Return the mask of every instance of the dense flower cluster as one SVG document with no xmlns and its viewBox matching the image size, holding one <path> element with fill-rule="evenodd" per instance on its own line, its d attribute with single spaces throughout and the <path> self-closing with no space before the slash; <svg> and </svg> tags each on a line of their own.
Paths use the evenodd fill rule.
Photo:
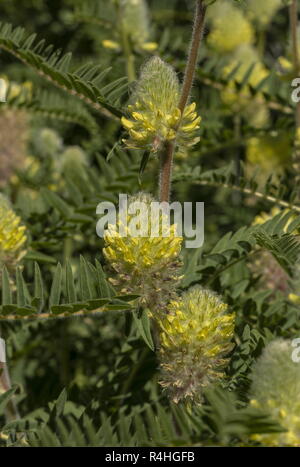
<svg viewBox="0 0 300 467">
<path fill-rule="evenodd" d="M 136 196 L 129 198 L 128 204 L 127 225 L 123 226 L 126 236 L 121 235 L 122 220 L 118 218 L 116 225 L 110 225 L 104 236 L 105 244 L 104 255 L 114 271 L 118 274 L 116 279 L 111 279 L 112 283 L 125 293 L 133 293 L 141 296 L 140 303 L 152 310 L 165 305 L 173 294 L 179 279 L 179 271 L 181 264 L 179 257 L 182 241 L 182 237 L 177 234 L 176 225 L 172 225 L 168 228 L 168 215 L 161 213 L 157 220 L 158 236 L 150 236 L 154 221 L 151 215 L 151 203 L 156 200 L 150 195 L 141 193 Z M 142 213 L 144 222 L 148 222 L 148 229 L 143 236 L 136 236 L 136 225 L 139 229 L 139 221 L 130 213 L 135 203 L 143 202 L 147 212 Z"/>
<path fill-rule="evenodd" d="M 188 105 L 182 114 L 178 106 L 180 95 L 180 84 L 177 76 L 173 68 L 165 63 L 158 57 L 153 57 L 144 66 L 135 91 L 132 97 L 132 104 L 128 106 L 129 118 L 122 117 L 123 126 L 129 131 L 130 139 L 126 142 L 129 147 L 147 149 L 154 152 L 159 151 L 167 141 L 176 141 L 179 148 L 186 148 L 194 145 L 199 141 L 199 137 L 195 137 L 195 132 L 199 127 L 201 119 L 197 114 L 195 103 Z"/>
<path fill-rule="evenodd" d="M 208 39 L 208 44 L 217 52 L 221 54 L 225 53 L 229 53 L 233 51 L 242 44 L 251 44 L 254 40 L 254 31 L 251 24 L 245 16 L 244 16 L 242 11 L 233 5 L 233 2 L 223 1 L 218 1 L 211 8 L 210 14 L 212 27 Z"/>
<path fill-rule="evenodd" d="M 258 435 L 255 435 L 255 439 L 259 441 L 265 446 L 300 446 L 300 364 L 293 361 L 292 356 L 294 348 L 290 340 L 277 339 L 266 346 L 261 356 L 255 364 L 252 372 L 251 399 L 251 405 L 264 411 L 269 413 L 271 417 L 281 425 L 287 432 Z"/>
<path fill-rule="evenodd" d="M 227 361 L 225 357 L 233 347 L 232 341 L 235 318 L 234 314 L 227 314 L 228 306 L 214 293 L 197 286 L 171 301 L 167 308 L 167 313 L 161 319 L 159 324 L 161 331 L 160 336 L 161 346 L 160 350 L 161 370 L 161 385 L 167 389 L 172 399 L 176 402 L 183 400 L 201 401 L 203 389 L 212 383 L 217 381 L 224 376 L 223 369 Z"/>
<path fill-rule="evenodd" d="M 0 270 L 5 265 L 8 267 L 12 267 L 16 265 L 24 253 L 24 245 L 27 239 L 25 231 L 26 227 L 21 225 L 21 219 L 15 214 L 6 198 L 2 195 L 0 195 Z"/>
</svg>

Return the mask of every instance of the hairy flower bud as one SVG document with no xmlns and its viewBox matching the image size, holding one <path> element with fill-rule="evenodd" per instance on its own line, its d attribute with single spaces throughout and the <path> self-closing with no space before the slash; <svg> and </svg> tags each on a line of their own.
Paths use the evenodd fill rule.
<svg viewBox="0 0 300 467">
<path fill-rule="evenodd" d="M 252 372 L 252 383 L 250 391 L 252 406 L 261 409 L 266 412 L 286 430 L 286 432 L 260 435 L 255 435 L 254 439 L 261 442 L 265 446 L 300 446 L 300 364 L 293 361 L 292 354 L 294 349 L 290 340 L 276 339 L 267 345 L 258 361 L 255 363 Z"/>
<path fill-rule="evenodd" d="M 151 195 L 141 193 L 129 198 L 125 226 L 119 214 L 116 225 L 110 225 L 104 236 L 105 243 L 104 254 L 112 269 L 117 273 L 117 277 L 110 281 L 123 293 L 131 293 L 140 295 L 140 305 L 156 310 L 158 305 L 163 308 L 175 292 L 175 288 L 179 280 L 179 272 L 181 265 L 179 258 L 183 238 L 177 234 L 176 225 L 167 226 L 169 222 L 169 215 L 161 213 L 153 218 L 151 214 L 152 204 L 155 200 Z M 136 203 L 143 203 L 140 215 L 131 214 L 135 209 L 140 210 L 140 206 Z M 151 231 L 157 227 L 158 236 L 151 236 Z M 146 229 L 137 235 L 136 228 L 142 228 Z M 122 228 L 124 232 L 122 237 Z"/>
<path fill-rule="evenodd" d="M 196 286 L 176 299 L 171 301 L 167 308 L 167 313 L 161 319 L 159 323 L 161 331 L 160 335 L 161 345 L 160 351 L 161 369 L 161 385 L 167 389 L 173 401 L 177 403 L 181 400 L 190 400 L 196 402 L 201 402 L 203 389 L 209 385 L 217 381 L 224 376 L 223 369 L 227 362 L 226 356 L 233 347 L 231 340 L 233 335 L 235 316 L 227 313 L 228 308 L 215 293 Z"/>
<path fill-rule="evenodd" d="M 200 140 L 195 136 L 195 132 L 199 127 L 201 119 L 197 114 L 196 109 L 196 104 L 192 103 L 186 107 L 182 115 L 178 105 L 180 97 L 180 84 L 177 76 L 173 68 L 165 63 L 158 57 L 152 57 L 145 65 L 142 70 L 141 75 L 132 98 L 132 104 L 127 107 L 130 115 L 130 119 L 123 117 L 122 120 L 123 126 L 129 131 L 130 139 L 126 143 L 129 147 L 147 149 L 153 152 L 159 151 L 167 141 L 176 141 L 178 147 L 186 148 L 192 146 Z"/>
</svg>

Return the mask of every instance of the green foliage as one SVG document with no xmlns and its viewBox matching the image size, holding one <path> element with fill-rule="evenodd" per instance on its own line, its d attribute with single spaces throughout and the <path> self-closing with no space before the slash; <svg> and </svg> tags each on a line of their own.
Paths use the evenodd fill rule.
<svg viewBox="0 0 300 467">
<path fill-rule="evenodd" d="M 162 446 L 260 446 L 256 436 L 276 435 L 284 431 L 278 418 L 272 419 L 267 407 L 264 411 L 249 404 L 252 368 L 266 346 L 276 338 L 295 339 L 300 333 L 299 242 L 300 216 L 299 189 L 299 142 L 297 138 L 296 105 L 291 99 L 291 81 L 296 75 L 287 27 L 289 15 L 287 1 L 262 29 L 251 16 L 246 2 L 233 2 L 253 28 L 252 51 L 254 62 L 242 56 L 243 44 L 229 54 L 217 54 L 206 40 L 212 29 L 212 10 L 228 0 L 207 1 L 207 20 L 191 95 L 201 119 L 200 142 L 174 156 L 171 195 L 172 201 L 205 202 L 205 239 L 203 247 L 192 250 L 182 248 L 181 257 L 183 265 L 177 295 L 197 284 L 218 294 L 236 318 L 233 344 L 221 383 L 204 389 L 203 404 L 187 403 L 173 404 L 160 385 L 159 330 L 152 310 L 140 309 L 139 302 L 143 289 L 131 296 L 116 287 L 116 273 L 110 269 L 102 252 L 104 241 L 96 235 L 97 207 L 102 200 L 118 204 L 120 192 L 131 196 L 143 191 L 157 196 L 159 181 L 159 155 L 126 147 L 128 134 L 120 121 L 137 88 L 132 75 L 138 78 L 140 67 L 154 54 L 175 69 L 181 84 L 186 64 L 186 45 L 190 40 L 194 1 L 149 0 L 149 36 L 155 49 L 137 47 L 130 34 L 125 35 L 116 0 L 66 0 L 55 2 L 4 0 L 0 28 L 1 76 L 7 84 L 7 102 L 0 102 L 0 190 L 10 201 L 26 230 L 26 251 L 17 261 L 16 268 L 0 250 L 0 317 L 1 335 L 6 341 L 12 388 L 6 391 L 2 384 L 4 372 L 0 373 L 0 446 Z M 157 79 L 155 106 L 160 103 L 162 81 Z M 254 141 L 256 168 L 248 149 Z M 166 272 L 161 290 L 167 290 L 169 279 Z M 18 133 L 18 118 L 22 124 L 22 132 Z M 257 79 L 257 67 L 264 72 Z"/>
<path fill-rule="evenodd" d="M 203 435 L 209 436 L 211 445 L 226 445 L 226 440 L 233 436 L 237 437 L 242 441 L 245 436 L 254 433 L 274 433 L 283 431 L 281 427 L 275 423 L 264 414 L 252 408 L 244 408 L 236 409 L 234 396 L 218 388 L 207 393 L 207 400 L 208 404 L 205 410 L 197 410 L 192 414 L 185 411 L 183 407 L 174 405 L 164 406 L 158 402 L 137 408 L 128 413 L 125 408 L 115 415 L 116 423 L 111 418 L 102 413 L 100 426 L 95 427 L 92 420 L 87 414 L 85 410 L 78 410 L 72 405 L 68 405 L 65 391 L 62 392 L 54 403 L 49 404 L 50 408 L 43 413 L 43 422 L 33 415 L 15 422 L 7 423 L 1 430 L 9 438 L 8 445 L 39 447 L 73 447 L 126 446 L 189 446 L 202 445 Z M 25 428 L 29 434 L 28 439 L 24 439 L 23 435 Z M 12 390 L 5 394 L 7 401 L 12 395 Z"/>
<path fill-rule="evenodd" d="M 62 267 L 59 262 L 55 269 L 49 291 L 44 291 L 43 279 L 37 262 L 34 266 L 34 279 L 33 284 L 26 284 L 23 277 L 22 271 L 18 268 L 16 272 L 16 297 L 13 296 L 7 270 L 4 266 L 2 273 L 2 304 L 0 308 L 0 319 L 4 320 L 23 319 L 37 319 L 62 318 L 74 316 L 83 316 L 93 313 L 111 310 L 118 311 L 132 308 L 128 301 L 134 300 L 135 296 L 126 296 L 118 297 L 107 283 L 100 264 L 97 260 L 95 266 L 88 262 L 81 256 L 80 261 L 79 274 L 75 286 L 75 281 L 70 263 L 67 261 L 63 278 Z M 31 296 L 29 289 L 34 290 Z"/>
<path fill-rule="evenodd" d="M 85 106 L 75 99 L 66 97 L 64 94 L 60 94 L 47 91 L 37 91 L 34 96 L 29 96 L 21 92 L 18 96 L 10 97 L 9 88 L 8 91 L 8 97 L 4 106 L 10 109 L 15 109 L 24 110 L 41 117 L 56 120 L 61 120 L 65 122 L 80 125 L 88 130 L 92 135 L 97 129 L 97 125 L 95 120 L 91 114 L 87 110 Z"/>
<path fill-rule="evenodd" d="M 46 45 L 44 40 L 36 41 L 36 34 L 28 35 L 22 27 L 13 28 L 11 24 L 0 24 L 0 47 L 17 57 L 20 60 L 35 70 L 39 75 L 48 80 L 56 86 L 79 98 L 96 110 L 103 113 L 108 116 L 114 115 L 120 117 L 122 112 L 115 106 L 123 92 L 127 87 L 126 78 L 121 78 L 106 85 L 100 88 L 105 77 L 109 69 L 101 70 L 100 66 L 90 65 L 84 65 L 71 73 L 70 68 L 72 53 L 61 55 L 60 51 L 54 50 L 52 45 Z"/>
</svg>

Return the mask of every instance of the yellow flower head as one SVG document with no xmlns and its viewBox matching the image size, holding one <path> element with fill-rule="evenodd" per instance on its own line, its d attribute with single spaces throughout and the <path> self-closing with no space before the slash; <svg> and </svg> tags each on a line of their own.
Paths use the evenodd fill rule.
<svg viewBox="0 0 300 467">
<path fill-rule="evenodd" d="M 151 195 L 142 193 L 129 198 L 127 212 L 125 212 L 125 223 L 119 213 L 116 225 L 110 225 L 104 236 L 105 243 L 104 254 L 111 267 L 119 275 L 110 281 L 124 292 L 141 295 L 141 303 L 153 307 L 154 296 L 159 296 L 160 303 L 166 303 L 179 279 L 178 271 L 181 265 L 179 258 L 183 238 L 178 235 L 176 225 L 169 225 L 169 216 L 161 212 L 157 217 L 152 204 L 155 200 Z"/>
<path fill-rule="evenodd" d="M 279 172 L 290 162 L 291 146 L 291 142 L 288 135 L 285 133 L 278 133 L 274 132 L 267 135 L 252 137 L 247 140 L 246 153 L 247 161 L 254 166 L 258 165 L 262 170 L 268 174 L 272 173 L 275 171 Z"/>
<path fill-rule="evenodd" d="M 197 114 L 196 109 L 196 104 L 192 103 L 186 107 L 182 115 L 178 107 L 180 95 L 180 86 L 178 78 L 173 68 L 165 63 L 158 57 L 152 57 L 145 65 L 143 69 L 135 91 L 132 98 L 132 104 L 127 107 L 130 115 L 130 119 L 123 117 L 122 120 L 123 125 L 129 133 L 130 139 L 126 142 L 129 147 L 147 149 L 155 153 L 162 148 L 165 142 L 176 140 L 178 147 L 186 148 L 191 146 L 198 142 L 200 138 L 195 138 L 195 132 L 199 127 L 201 119 Z"/>
<path fill-rule="evenodd" d="M 255 435 L 254 439 L 261 442 L 265 446 L 300 446 L 300 364 L 293 361 L 292 356 L 295 349 L 290 340 L 277 339 L 267 345 L 261 356 L 255 364 L 252 373 L 252 383 L 250 391 L 251 401 L 251 405 L 266 412 L 286 430 L 286 432 L 261 435 Z"/>
<path fill-rule="evenodd" d="M 250 19 L 253 20 L 263 27 L 267 26 L 271 21 L 276 13 L 283 4 L 282 0 L 248 0 L 247 5 L 247 12 Z"/>
<path fill-rule="evenodd" d="M 184 293 L 181 297 L 171 301 L 167 308 L 167 314 L 163 315 L 159 322 L 161 331 L 160 336 L 161 345 L 160 354 L 162 375 L 161 380 L 161 385 L 167 388 L 172 399 L 176 402 L 182 399 L 190 399 L 197 402 L 201 401 L 203 389 L 224 376 L 223 369 L 227 361 L 224 357 L 229 353 L 233 346 L 231 342 L 233 335 L 235 318 L 234 314 L 227 314 L 228 306 L 214 293 L 197 286 Z"/>
<path fill-rule="evenodd" d="M 234 2 L 218 2 L 211 8 L 211 20 L 212 26 L 211 31 L 208 37 L 208 44 L 220 54 L 233 52 L 240 44 L 251 44 L 254 40 L 254 31 L 251 24 L 239 9 L 232 4 Z"/>
<path fill-rule="evenodd" d="M 16 264 L 22 255 L 22 249 L 26 241 L 25 226 L 21 226 L 21 220 L 14 212 L 11 208 L 9 203 L 3 195 L 0 195 L 0 266 L 6 265 L 9 267 Z"/>
</svg>

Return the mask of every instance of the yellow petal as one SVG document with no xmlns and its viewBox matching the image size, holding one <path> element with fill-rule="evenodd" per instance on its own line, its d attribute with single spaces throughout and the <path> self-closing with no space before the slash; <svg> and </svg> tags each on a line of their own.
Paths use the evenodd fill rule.
<svg viewBox="0 0 300 467">
<path fill-rule="evenodd" d="M 118 43 L 114 41 L 110 40 L 103 40 L 102 43 L 102 45 L 106 48 L 114 50 L 118 50 L 120 47 Z"/>
<path fill-rule="evenodd" d="M 124 117 L 122 117 L 121 120 L 122 124 L 126 129 L 130 130 L 130 129 L 134 128 L 135 125 L 134 122 L 131 121 Z"/>
<path fill-rule="evenodd" d="M 185 117 L 194 112 L 196 108 L 196 104 L 194 101 L 193 103 L 189 105 L 185 108 L 183 116 Z"/>
<path fill-rule="evenodd" d="M 141 47 L 143 50 L 151 52 L 151 51 L 155 51 L 158 47 L 158 44 L 154 42 L 148 42 L 144 43 Z"/>
</svg>

